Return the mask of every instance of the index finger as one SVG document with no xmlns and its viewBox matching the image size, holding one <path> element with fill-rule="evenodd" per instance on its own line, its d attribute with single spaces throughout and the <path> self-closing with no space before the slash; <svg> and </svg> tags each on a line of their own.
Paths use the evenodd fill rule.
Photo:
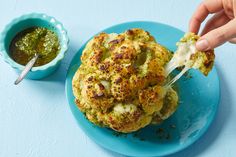
<svg viewBox="0 0 236 157">
<path fill-rule="evenodd" d="M 223 8 L 222 0 L 205 0 L 198 6 L 197 10 L 194 13 L 190 21 L 189 27 L 189 31 L 197 34 L 199 30 L 201 24 L 206 18 L 210 13 L 215 13 L 222 10 Z"/>
</svg>

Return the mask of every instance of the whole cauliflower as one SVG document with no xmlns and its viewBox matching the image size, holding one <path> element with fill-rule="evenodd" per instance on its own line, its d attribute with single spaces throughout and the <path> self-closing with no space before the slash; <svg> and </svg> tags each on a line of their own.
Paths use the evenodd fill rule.
<svg viewBox="0 0 236 157">
<path fill-rule="evenodd" d="M 104 127 L 108 127 L 120 132 L 128 133 L 142 128 L 151 123 L 159 123 L 167 118 L 176 110 L 178 102 L 178 96 L 175 90 L 171 88 L 164 88 L 167 78 L 165 75 L 165 66 L 170 60 L 172 56 L 172 53 L 164 47 L 157 43 L 153 37 L 147 32 L 141 29 L 132 29 L 120 34 L 111 33 L 111 34 L 101 33 L 90 40 L 83 51 L 81 58 L 82 62 L 73 79 L 73 92 L 75 96 L 75 101 L 80 110 L 84 113 L 88 120 L 97 125 Z"/>
</svg>

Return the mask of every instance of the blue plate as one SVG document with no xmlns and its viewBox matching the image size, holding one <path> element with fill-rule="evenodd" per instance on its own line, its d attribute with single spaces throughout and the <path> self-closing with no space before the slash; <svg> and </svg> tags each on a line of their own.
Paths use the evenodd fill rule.
<svg viewBox="0 0 236 157">
<path fill-rule="evenodd" d="M 191 70 L 189 74 L 192 77 L 183 77 L 178 82 L 179 97 L 180 97 L 179 107 L 175 113 L 167 120 L 160 125 L 153 126 L 155 125 L 148 126 L 134 133 L 127 134 L 119 134 L 109 129 L 96 126 L 89 122 L 80 111 L 74 102 L 74 97 L 72 91 L 72 80 L 73 76 L 80 64 L 80 56 L 86 44 L 86 42 L 72 60 L 67 76 L 66 83 L 66 92 L 68 101 L 73 114 L 79 125 L 88 136 L 98 144 L 110 150 L 129 156 L 161 156 L 170 154 L 181 150 L 190 145 L 198 139 L 205 133 L 215 116 L 218 106 L 220 94 L 219 81 L 216 69 L 214 68 L 206 78 L 199 72 L 195 70 Z M 120 33 L 128 29 L 135 28 L 141 28 L 150 32 L 158 42 L 173 51 L 176 49 L 175 43 L 183 36 L 184 32 L 180 30 L 170 26 L 158 23 L 150 22 L 130 22 L 113 26 L 102 31 L 109 33 L 115 32 L 116 33 Z"/>
</svg>

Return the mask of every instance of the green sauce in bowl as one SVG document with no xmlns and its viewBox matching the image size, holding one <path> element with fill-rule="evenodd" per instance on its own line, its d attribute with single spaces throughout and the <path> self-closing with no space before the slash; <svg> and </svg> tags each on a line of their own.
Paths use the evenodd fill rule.
<svg viewBox="0 0 236 157">
<path fill-rule="evenodd" d="M 46 28 L 42 27 L 30 27 L 18 33 L 13 39 L 10 44 L 9 51 L 10 49 L 10 55 L 13 60 L 22 65 L 26 65 L 33 57 L 35 54 L 39 54 L 39 57 L 34 65 L 35 66 L 41 66 L 46 64 L 53 60 L 58 54 L 60 50 L 60 43 L 58 37 L 56 33 Z"/>
</svg>

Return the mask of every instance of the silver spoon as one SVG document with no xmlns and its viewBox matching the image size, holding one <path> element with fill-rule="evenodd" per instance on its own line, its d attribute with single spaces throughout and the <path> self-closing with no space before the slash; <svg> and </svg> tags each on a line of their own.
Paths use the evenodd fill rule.
<svg viewBox="0 0 236 157">
<path fill-rule="evenodd" d="M 16 81 L 13 83 L 16 85 L 20 83 L 25 77 L 32 68 L 35 63 L 37 60 L 39 56 L 39 54 L 35 54 L 35 56 L 28 62 L 23 70 L 20 74 Z"/>
</svg>

